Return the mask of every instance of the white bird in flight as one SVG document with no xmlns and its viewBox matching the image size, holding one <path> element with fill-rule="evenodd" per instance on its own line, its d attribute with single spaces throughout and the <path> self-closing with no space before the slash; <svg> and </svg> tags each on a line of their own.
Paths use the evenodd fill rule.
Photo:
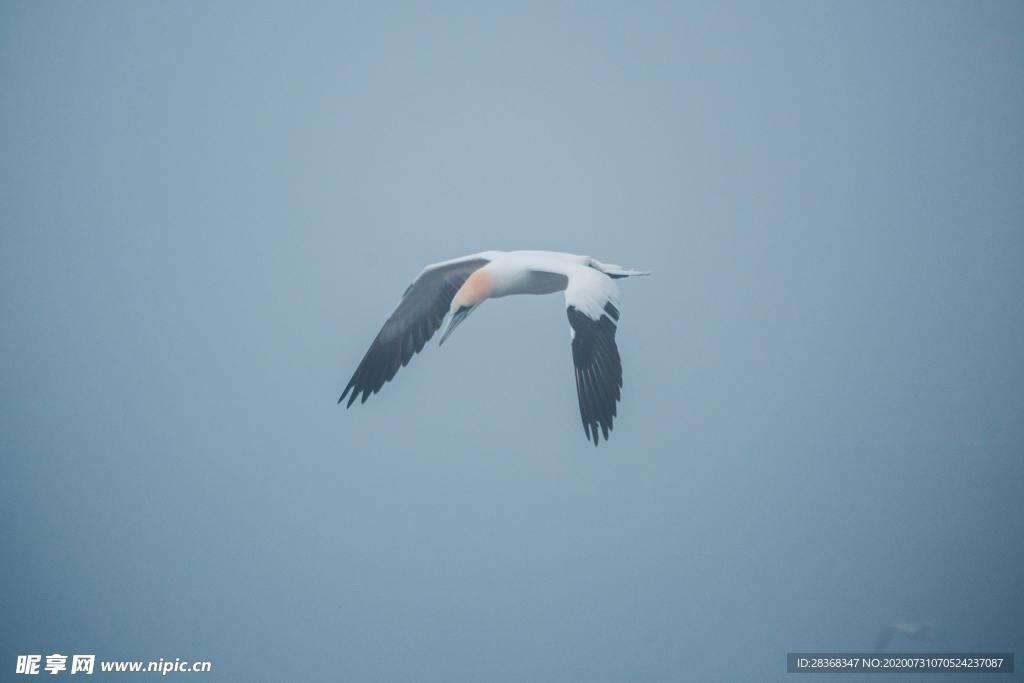
<svg viewBox="0 0 1024 683">
<path fill-rule="evenodd" d="M 934 643 L 940 640 L 940 631 L 936 623 L 931 621 L 922 623 L 893 623 L 886 627 L 880 634 L 876 642 L 874 652 L 879 653 L 884 652 L 898 635 L 908 642 L 912 640 L 924 642 Z"/>
<path fill-rule="evenodd" d="M 607 441 L 616 414 L 622 383 L 622 367 L 615 336 L 619 315 L 618 287 L 613 279 L 650 274 L 600 262 L 588 256 L 546 251 L 487 251 L 426 266 L 406 290 L 397 306 L 374 340 L 339 399 L 339 404 L 348 396 L 347 408 L 361 395 L 361 404 L 374 394 L 419 352 L 448 317 L 450 322 L 440 340 L 441 345 L 460 323 L 485 300 L 518 294 L 548 294 L 564 290 L 568 318 L 571 329 L 571 343 L 580 412 L 586 436 L 597 445 L 601 433 Z"/>
</svg>

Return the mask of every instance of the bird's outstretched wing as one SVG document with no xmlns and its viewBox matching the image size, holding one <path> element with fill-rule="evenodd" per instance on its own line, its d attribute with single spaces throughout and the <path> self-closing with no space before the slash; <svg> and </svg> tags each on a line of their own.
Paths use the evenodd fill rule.
<svg viewBox="0 0 1024 683">
<path fill-rule="evenodd" d="M 876 641 L 873 652 L 876 653 L 882 653 L 888 648 L 895 634 L 895 629 L 891 625 L 884 628 L 880 633 Z"/>
<path fill-rule="evenodd" d="M 419 352 L 441 325 L 455 294 L 470 275 L 493 259 L 493 252 L 484 252 L 427 266 L 406 290 L 397 307 L 385 323 L 357 368 L 337 403 L 349 396 L 346 407 L 350 407 L 361 393 L 361 404 L 394 377 L 400 367 L 405 366 L 415 353 Z"/>
<path fill-rule="evenodd" d="M 620 356 L 615 341 L 615 336 L 619 315 L 617 287 L 608 276 L 590 268 L 577 268 L 571 272 L 565 295 L 569 322 L 572 329 L 572 351 L 580 412 L 586 436 L 597 445 L 601 434 L 607 441 L 612 428 L 622 385 L 622 369 Z"/>
</svg>

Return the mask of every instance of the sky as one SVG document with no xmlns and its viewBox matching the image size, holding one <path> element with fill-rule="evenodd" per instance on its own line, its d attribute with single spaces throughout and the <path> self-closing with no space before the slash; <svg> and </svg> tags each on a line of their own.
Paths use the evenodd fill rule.
<svg viewBox="0 0 1024 683">
<path fill-rule="evenodd" d="M 479 3 L 3 2 L 0 16 L 0 670 L 11 676 L 17 654 L 94 653 L 98 660 L 211 660 L 205 680 L 486 681 L 784 681 L 787 651 L 868 651 L 887 623 L 935 621 L 943 632 L 937 643 L 895 640 L 896 651 L 1024 653 L 1024 495 L 1024 6 L 1017 2 Z M 563 297 L 514 297 L 486 303 L 439 349 L 434 341 L 371 400 L 348 411 L 334 402 L 400 295 L 424 264 L 489 249 L 551 249 L 654 272 L 620 282 L 623 397 L 611 441 L 594 448 L 580 427 Z"/>
</svg>

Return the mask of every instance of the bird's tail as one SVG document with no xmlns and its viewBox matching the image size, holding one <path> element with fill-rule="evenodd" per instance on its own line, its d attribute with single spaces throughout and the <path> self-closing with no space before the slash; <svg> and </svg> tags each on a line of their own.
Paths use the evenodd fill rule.
<svg viewBox="0 0 1024 683">
<path fill-rule="evenodd" d="M 603 263 L 595 259 L 591 258 L 590 266 L 606 274 L 613 279 L 635 276 L 646 276 L 651 274 L 650 272 L 627 269 L 617 265 Z"/>
</svg>

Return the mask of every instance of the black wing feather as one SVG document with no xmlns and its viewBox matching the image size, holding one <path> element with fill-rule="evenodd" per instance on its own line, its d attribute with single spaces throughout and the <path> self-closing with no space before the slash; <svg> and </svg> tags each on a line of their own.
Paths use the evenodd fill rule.
<svg viewBox="0 0 1024 683">
<path fill-rule="evenodd" d="M 386 382 L 392 380 L 400 368 L 408 364 L 414 354 L 419 352 L 440 327 L 455 294 L 473 272 L 488 263 L 488 259 L 480 258 L 455 263 L 428 270 L 407 288 L 398 306 L 383 326 L 360 363 L 338 401 L 340 404 L 348 394 L 347 408 L 361 395 L 361 404 L 371 395 L 378 392 Z"/>
<path fill-rule="evenodd" d="M 581 418 L 587 438 L 597 445 L 602 434 L 607 442 L 617 411 L 617 403 L 621 398 L 622 376 L 621 359 L 615 342 L 616 322 L 619 318 L 619 310 L 609 302 L 604 307 L 604 313 L 597 321 L 572 306 L 567 306 L 567 313 L 571 327 L 574 331 L 572 349 Z"/>
</svg>

